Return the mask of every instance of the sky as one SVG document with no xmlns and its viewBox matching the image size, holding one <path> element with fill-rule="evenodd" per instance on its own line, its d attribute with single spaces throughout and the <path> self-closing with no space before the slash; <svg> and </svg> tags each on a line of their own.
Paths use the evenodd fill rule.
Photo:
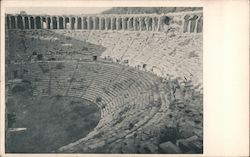
<svg viewBox="0 0 250 157">
<path fill-rule="evenodd" d="M 84 14 L 97 14 L 103 12 L 104 10 L 111 9 L 108 7 L 88 7 L 90 8 L 82 7 L 73 7 L 75 8 L 69 7 L 71 8 L 63 7 L 58 8 L 52 7 L 48 7 L 44 8 L 40 7 L 30 7 L 22 8 L 24 7 L 21 7 L 17 8 L 6 8 L 6 13 L 14 14 L 19 13 L 21 12 L 19 11 L 24 11 L 28 14 L 40 14 L 57 15 L 68 15 L 73 14 L 71 15 Z"/>
</svg>

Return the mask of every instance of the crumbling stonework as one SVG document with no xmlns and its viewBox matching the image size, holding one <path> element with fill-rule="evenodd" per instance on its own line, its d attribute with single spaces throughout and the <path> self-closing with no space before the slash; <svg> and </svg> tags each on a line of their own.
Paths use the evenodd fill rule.
<svg viewBox="0 0 250 157">
<path fill-rule="evenodd" d="M 65 16 L 31 15 L 14 15 L 8 14 L 6 17 L 6 28 L 9 29 L 73 29 L 96 30 L 119 30 L 142 31 L 167 31 L 168 27 L 175 22 L 171 21 L 177 19 L 182 20 L 178 22 L 182 28 L 182 33 L 198 33 L 202 32 L 202 19 L 203 17 L 202 12 L 196 11 L 192 12 L 177 13 L 157 15 L 153 14 L 142 14 L 116 15 L 98 15 L 74 16 Z"/>
</svg>

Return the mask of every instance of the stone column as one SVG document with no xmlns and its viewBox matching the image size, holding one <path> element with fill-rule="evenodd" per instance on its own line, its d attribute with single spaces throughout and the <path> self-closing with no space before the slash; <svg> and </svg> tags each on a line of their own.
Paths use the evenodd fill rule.
<svg viewBox="0 0 250 157">
<path fill-rule="evenodd" d="M 184 33 L 190 33 L 191 22 L 191 18 L 193 18 L 189 15 L 186 15 L 184 18 L 185 22 L 184 20 Z M 186 31 L 185 29 L 186 27 Z"/>
<path fill-rule="evenodd" d="M 15 29 L 18 29 L 17 16 L 14 16 L 15 22 Z"/>
<path fill-rule="evenodd" d="M 107 30 L 111 29 L 111 17 L 105 17 L 105 30 Z"/>
<path fill-rule="evenodd" d="M 62 17 L 63 19 L 63 29 L 66 29 L 66 17 Z"/>
<path fill-rule="evenodd" d="M 48 19 L 46 15 L 45 17 L 45 21 L 46 29 L 48 29 Z"/>
<path fill-rule="evenodd" d="M 116 28 L 116 30 L 119 30 L 119 25 L 120 27 L 119 22 L 119 17 L 116 18 L 116 24 L 115 22 Z"/>
<path fill-rule="evenodd" d="M 152 19 L 152 31 L 155 31 L 155 20 L 153 16 Z"/>
<path fill-rule="evenodd" d="M 87 20 L 87 29 L 90 30 L 90 17 L 88 15 Z"/>
<path fill-rule="evenodd" d="M 36 17 L 33 17 L 34 21 L 34 29 L 37 29 L 36 21 Z"/>
<path fill-rule="evenodd" d="M 149 16 L 145 17 L 144 21 L 145 19 L 146 30 L 149 31 L 149 17 L 147 17 Z"/>
<path fill-rule="evenodd" d="M 99 17 L 99 30 L 102 30 L 103 29 L 102 25 L 103 27 L 103 17 Z"/>
<path fill-rule="evenodd" d="M 28 26 L 30 30 L 31 28 L 31 23 L 30 16 L 28 16 Z"/>
<path fill-rule="evenodd" d="M 78 17 L 79 16 L 75 17 L 75 23 L 74 28 L 77 29 L 78 29 L 78 24 L 79 20 L 78 22 Z"/>
<path fill-rule="evenodd" d="M 125 30 L 126 28 L 126 22 L 124 17 L 122 17 L 122 30 Z"/>
<path fill-rule="evenodd" d="M 69 16 L 69 28 L 67 29 L 71 29 L 72 23 L 72 18 L 73 17 Z"/>
<path fill-rule="evenodd" d="M 22 19 L 23 29 L 25 29 L 25 17 L 22 16 Z"/>
<path fill-rule="evenodd" d="M 197 21 L 197 33 L 198 33 L 202 32 L 203 28 L 203 15 L 201 15 Z"/>
<path fill-rule="evenodd" d="M 81 29 L 84 29 L 84 18 L 83 17 L 79 17 L 81 18 Z"/>
<path fill-rule="evenodd" d="M 93 30 L 97 29 L 96 28 L 96 18 L 94 17 L 92 17 L 93 25 Z"/>
<path fill-rule="evenodd" d="M 41 15 L 40 19 L 41 23 L 41 29 L 44 29 L 43 21 L 43 17 Z"/>
<path fill-rule="evenodd" d="M 139 31 L 142 31 L 142 19 L 143 18 L 139 17 Z"/>
<path fill-rule="evenodd" d="M 7 20 L 9 21 L 8 24 L 6 20 L 6 23 L 9 25 L 7 26 L 9 30 L 10 28 L 11 30 L 11 21 L 10 16 L 7 16 Z"/>
<path fill-rule="evenodd" d="M 198 22 L 200 18 L 200 15 L 196 20 L 195 24 L 194 33 L 198 33 Z"/>
<path fill-rule="evenodd" d="M 59 25 L 60 25 L 59 21 L 59 17 L 57 15 L 56 20 L 57 24 L 57 28 L 55 29 L 60 29 Z"/>
<path fill-rule="evenodd" d="M 161 25 L 161 17 L 158 17 L 158 18 L 157 31 L 160 31 Z"/>
<path fill-rule="evenodd" d="M 111 17 L 111 30 L 115 29 L 113 27 L 114 20 L 114 17 Z"/>
<path fill-rule="evenodd" d="M 133 29 L 136 30 L 137 20 L 136 18 L 138 17 L 134 17 L 133 20 Z"/>
<path fill-rule="evenodd" d="M 53 18 L 54 17 L 50 16 L 50 29 L 53 29 Z"/>
</svg>

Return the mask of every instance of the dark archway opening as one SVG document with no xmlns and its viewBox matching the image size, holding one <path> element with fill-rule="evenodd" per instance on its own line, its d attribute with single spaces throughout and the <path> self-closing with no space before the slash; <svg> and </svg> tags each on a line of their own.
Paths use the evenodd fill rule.
<svg viewBox="0 0 250 157">
<path fill-rule="evenodd" d="M 71 29 L 75 29 L 76 18 L 75 20 L 74 16 L 72 19 L 71 17 L 71 27 L 70 25 Z"/>
<path fill-rule="evenodd" d="M 41 25 L 41 18 L 40 17 L 36 17 L 36 29 L 41 29 L 42 28 Z"/>
<path fill-rule="evenodd" d="M 29 29 L 29 24 L 28 17 L 24 17 L 25 27 L 25 29 Z"/>
<path fill-rule="evenodd" d="M 57 29 L 58 25 L 57 27 L 57 18 L 56 17 L 52 17 L 52 29 Z"/>
<path fill-rule="evenodd" d="M 63 22 L 63 18 L 61 17 L 59 17 L 59 29 L 64 29 Z"/>
<path fill-rule="evenodd" d="M 30 17 L 30 21 L 31 29 L 34 29 L 35 24 L 34 19 L 34 17 Z"/>
<path fill-rule="evenodd" d="M 89 19 L 88 23 L 89 21 L 88 25 L 88 29 L 91 30 L 93 29 L 93 20 L 90 16 L 89 18 Z"/>
<path fill-rule="evenodd" d="M 17 23 L 18 27 L 16 28 L 20 29 L 23 29 L 23 23 L 22 18 L 19 14 L 19 16 L 17 16 Z"/>
<path fill-rule="evenodd" d="M 185 22 L 184 20 L 183 32 L 185 33 L 188 32 L 188 28 L 190 16 L 188 15 L 187 14 L 184 18 Z"/>
<path fill-rule="evenodd" d="M 100 30 L 104 30 L 105 28 L 105 19 L 104 18 L 100 18 Z"/>
<path fill-rule="evenodd" d="M 111 19 L 109 18 L 108 17 L 105 21 L 106 28 L 109 30 L 111 29 Z"/>
<path fill-rule="evenodd" d="M 83 29 L 87 29 L 87 20 L 84 16 L 82 20 L 83 20 Z"/>
<path fill-rule="evenodd" d="M 203 16 L 201 16 L 198 21 L 197 28 L 197 33 L 199 33 L 203 31 Z"/>
<path fill-rule="evenodd" d="M 195 27 L 197 22 L 198 16 L 196 15 L 195 14 L 191 20 L 190 31 L 190 33 L 193 33 L 195 31 Z"/>
<path fill-rule="evenodd" d="M 170 21 L 170 18 L 167 16 L 165 16 L 163 20 L 164 24 L 169 25 Z"/>
<path fill-rule="evenodd" d="M 152 27 L 153 19 L 151 18 L 149 18 L 148 27 L 149 30 L 152 31 Z"/>
<path fill-rule="evenodd" d="M 82 29 L 82 19 L 80 17 L 76 18 L 78 19 L 77 22 L 77 29 Z"/>
<path fill-rule="evenodd" d="M 94 29 L 98 30 L 99 28 L 99 17 L 95 17 L 95 28 Z"/>
<path fill-rule="evenodd" d="M 113 18 L 112 20 L 112 24 L 113 30 L 116 30 L 116 18 Z"/>
<path fill-rule="evenodd" d="M 65 20 L 65 23 L 64 28 L 66 29 L 70 29 L 70 27 L 69 18 L 67 17 L 63 20 Z"/>
<path fill-rule="evenodd" d="M 15 18 L 14 16 L 11 16 L 11 29 L 16 29 L 16 25 Z"/>
<path fill-rule="evenodd" d="M 51 18 L 49 16 L 47 19 L 47 29 L 52 29 L 51 26 Z"/>
</svg>

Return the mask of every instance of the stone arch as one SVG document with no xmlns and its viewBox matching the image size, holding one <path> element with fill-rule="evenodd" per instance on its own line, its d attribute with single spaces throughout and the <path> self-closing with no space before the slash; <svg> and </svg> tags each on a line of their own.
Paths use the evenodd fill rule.
<svg viewBox="0 0 250 157">
<path fill-rule="evenodd" d="M 127 27 L 128 25 L 127 26 L 128 21 L 128 17 L 124 17 L 123 19 L 122 17 L 122 28 L 123 30 L 127 30 L 129 28 Z"/>
<path fill-rule="evenodd" d="M 166 17 L 163 17 L 163 22 L 165 25 L 169 25 L 170 23 L 170 18 L 168 16 L 164 16 Z"/>
<path fill-rule="evenodd" d="M 158 30 L 158 25 L 159 27 L 158 22 L 159 22 L 158 17 L 153 17 L 153 30 L 156 31 Z"/>
<path fill-rule="evenodd" d="M 6 21 L 7 27 L 5 28 L 10 29 L 10 20 L 9 16 L 6 16 Z"/>
<path fill-rule="evenodd" d="M 12 16 L 10 17 L 11 29 L 16 29 L 16 24 L 15 19 L 16 21 L 15 16 Z"/>
<path fill-rule="evenodd" d="M 149 17 L 148 26 L 148 30 L 151 31 L 153 30 L 153 26 L 152 28 L 153 24 L 153 18 L 151 17 Z"/>
<path fill-rule="evenodd" d="M 27 16 L 25 16 L 24 19 L 24 29 L 30 29 L 29 26 L 29 20 Z"/>
<path fill-rule="evenodd" d="M 111 20 L 111 30 L 116 30 L 116 17 L 112 17 Z"/>
<path fill-rule="evenodd" d="M 106 30 L 110 30 L 111 28 L 111 18 L 109 17 L 105 17 L 105 26 Z"/>
<path fill-rule="evenodd" d="M 82 21 L 81 17 L 77 17 L 77 29 L 82 29 Z"/>
<path fill-rule="evenodd" d="M 88 29 L 91 30 L 93 29 L 93 18 L 92 17 L 88 17 Z"/>
<path fill-rule="evenodd" d="M 52 17 L 52 29 L 57 29 L 57 18 L 56 17 Z"/>
<path fill-rule="evenodd" d="M 197 33 L 199 33 L 203 31 L 203 16 L 200 16 L 200 17 L 197 22 Z"/>
<path fill-rule="evenodd" d="M 75 27 L 76 25 L 76 18 L 74 17 L 72 17 L 70 18 L 71 22 L 70 22 L 71 24 L 70 28 L 73 29 L 77 28 Z"/>
<path fill-rule="evenodd" d="M 97 30 L 99 29 L 99 17 L 94 17 L 94 29 Z"/>
<path fill-rule="evenodd" d="M 30 29 L 34 29 L 35 27 L 35 22 L 34 17 L 30 17 Z"/>
<path fill-rule="evenodd" d="M 146 18 L 145 17 L 141 17 L 141 27 L 140 25 L 141 29 L 142 30 L 146 30 Z"/>
<path fill-rule="evenodd" d="M 136 17 L 135 20 L 135 30 L 140 30 L 140 21 L 139 17 Z"/>
<path fill-rule="evenodd" d="M 18 15 L 17 18 L 17 28 L 20 29 L 24 29 L 23 24 L 23 19 L 21 15 Z"/>
<path fill-rule="evenodd" d="M 193 33 L 195 30 L 195 28 L 198 17 L 199 16 L 195 15 L 189 20 L 191 21 L 190 26 L 190 33 Z"/>
<path fill-rule="evenodd" d="M 126 27 L 130 30 L 133 30 L 134 28 L 133 27 L 134 23 L 133 25 L 134 20 L 132 16 L 131 18 L 128 19 L 128 24 L 127 22 L 128 26 Z"/>
<path fill-rule="evenodd" d="M 64 28 L 66 29 L 70 29 L 71 28 L 70 24 L 70 20 L 69 17 L 65 17 L 64 20 L 65 24 L 64 22 Z"/>
<path fill-rule="evenodd" d="M 116 22 L 116 29 L 118 30 L 122 29 L 122 19 L 119 17 L 117 17 Z"/>
<path fill-rule="evenodd" d="M 83 29 L 87 29 L 88 28 L 87 24 L 87 20 L 86 17 L 83 17 L 82 20 L 82 24 L 83 22 L 82 27 Z"/>
<path fill-rule="evenodd" d="M 48 29 L 47 24 L 47 22 L 46 17 L 42 17 L 42 28 L 44 28 Z"/>
<path fill-rule="evenodd" d="M 189 31 L 188 28 L 190 19 L 190 15 L 186 15 L 184 18 L 183 32 L 184 33 L 188 32 Z"/>
<path fill-rule="evenodd" d="M 35 19 L 36 30 L 37 29 L 41 29 L 42 28 L 41 25 L 41 17 L 40 16 L 36 16 Z"/>
<path fill-rule="evenodd" d="M 58 22 L 59 24 L 58 29 L 64 29 L 63 22 L 63 17 L 58 17 Z"/>
<path fill-rule="evenodd" d="M 52 24 L 51 17 L 47 17 L 47 29 L 52 29 L 52 26 L 51 28 Z"/>
<path fill-rule="evenodd" d="M 100 23 L 99 28 L 100 30 L 104 30 L 105 28 L 105 19 L 102 17 L 100 17 Z"/>
</svg>

